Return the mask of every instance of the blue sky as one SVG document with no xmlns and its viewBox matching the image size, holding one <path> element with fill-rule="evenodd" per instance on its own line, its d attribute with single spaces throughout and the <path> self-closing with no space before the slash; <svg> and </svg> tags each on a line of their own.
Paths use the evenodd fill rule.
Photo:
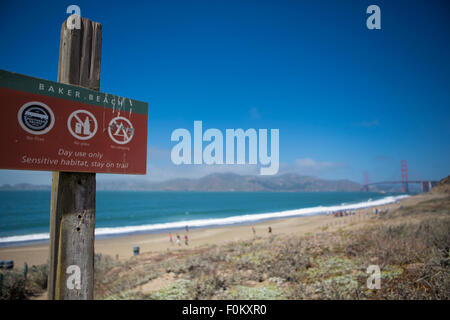
<svg viewBox="0 0 450 320">
<path fill-rule="evenodd" d="M 159 180 L 177 177 L 197 177 L 212 172 L 258 173 L 254 166 L 172 166 L 169 153 L 175 143 L 170 141 L 171 132 L 178 127 L 193 130 L 193 120 L 202 120 L 204 128 L 218 128 L 224 132 L 226 128 L 276 128 L 280 130 L 280 172 L 295 172 L 333 179 L 345 178 L 363 183 L 363 172 L 368 170 L 370 181 L 400 179 L 400 159 L 407 159 L 410 179 L 440 179 L 450 173 L 450 86 L 449 3 L 445 1 L 243 1 L 168 1 L 52 1 L 0 1 L 0 68 L 7 70 L 56 81 L 57 76 L 60 27 L 67 15 L 66 6 L 78 4 L 82 15 L 103 24 L 101 91 L 149 102 L 149 173 L 145 176 L 98 175 L 98 180 Z M 42 172 L 0 170 L 0 184 L 24 182 L 50 184 L 51 174 Z M 367 30 L 366 25 L 366 7 L 376 3 L 381 9 L 381 30 Z"/>
</svg>

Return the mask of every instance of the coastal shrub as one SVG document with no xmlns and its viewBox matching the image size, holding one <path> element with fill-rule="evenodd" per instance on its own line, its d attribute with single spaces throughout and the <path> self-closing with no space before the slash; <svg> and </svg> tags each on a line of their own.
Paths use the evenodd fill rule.
<svg viewBox="0 0 450 320">
<path fill-rule="evenodd" d="M 413 208 L 415 214 L 408 214 L 404 207 L 400 213 L 393 211 L 388 215 L 372 219 L 365 227 L 325 232 L 308 236 L 296 236 L 276 235 L 244 241 L 231 242 L 222 246 L 213 246 L 191 251 L 186 255 L 167 255 L 154 261 L 138 258 L 122 263 L 99 259 L 99 269 L 107 270 L 106 274 L 98 279 L 108 289 L 106 297 L 117 299 L 135 299 L 143 296 L 135 287 L 140 283 L 144 283 L 163 273 L 173 272 L 174 276 L 165 287 L 143 297 L 150 299 L 446 299 L 450 299 L 449 249 L 450 245 L 450 200 L 443 203 L 431 202 Z M 373 264 L 379 265 L 381 270 L 381 290 L 368 290 L 366 268 Z"/>
<path fill-rule="evenodd" d="M 227 281 L 225 278 L 214 273 L 213 276 L 207 277 L 201 277 L 190 282 L 188 289 L 188 299 L 193 299 L 197 300 L 206 299 L 210 299 L 219 292 L 226 290 L 227 286 Z"/>
<path fill-rule="evenodd" d="M 286 297 L 284 293 L 282 288 L 274 284 L 265 285 L 254 287 L 243 286 L 239 285 L 234 287 L 227 291 L 223 297 L 225 299 L 248 300 L 276 300 L 285 299 Z"/>
<path fill-rule="evenodd" d="M 140 292 L 135 290 L 126 290 L 116 294 L 112 294 L 105 297 L 104 296 L 104 300 L 142 300 L 146 298 L 146 296 Z"/>
<path fill-rule="evenodd" d="M 23 300 L 27 298 L 28 294 L 26 286 L 26 282 L 24 278 L 22 273 L 16 270 L 8 270 L 5 272 L 1 271 L 3 278 L 1 291 L 0 296 L 0 300 Z"/>
<path fill-rule="evenodd" d="M 27 290 L 29 296 L 34 296 L 40 294 L 47 289 L 48 279 L 48 264 L 42 264 L 44 265 L 34 266 L 34 265 L 29 269 L 26 282 Z"/>
<path fill-rule="evenodd" d="M 191 299 L 189 293 L 189 288 L 192 281 L 185 279 L 178 279 L 169 285 L 155 292 L 153 292 L 146 296 L 147 299 L 152 300 L 180 300 Z"/>
<path fill-rule="evenodd" d="M 309 253 L 302 251 L 304 247 L 309 247 L 307 243 L 312 240 L 301 240 L 294 238 L 289 238 L 283 241 L 283 245 L 278 248 L 280 249 L 273 248 L 273 256 L 263 264 L 260 265 L 267 269 L 265 271 L 270 278 L 279 278 L 289 282 L 299 282 L 299 271 L 307 269 L 311 267 L 311 257 Z"/>
<path fill-rule="evenodd" d="M 165 262 L 164 267 L 166 273 L 174 273 L 178 275 L 179 274 L 187 273 L 188 271 L 187 264 L 183 262 L 182 262 L 178 259 L 172 259 Z"/>
<path fill-rule="evenodd" d="M 94 259 L 94 267 L 95 283 L 102 284 L 109 283 L 115 280 L 118 276 L 119 270 L 121 269 L 117 267 L 122 267 L 122 264 L 118 261 L 107 255 L 95 254 Z M 110 272 L 115 270 L 117 272 Z"/>
<path fill-rule="evenodd" d="M 47 288 L 48 268 L 47 264 L 43 264 L 45 265 L 33 266 L 28 270 L 27 278 L 25 279 L 23 271 L 14 269 L 12 270 L 4 270 L 0 271 L 3 277 L 2 286 L 0 294 L 0 300 L 25 300 L 42 293 Z"/>
<path fill-rule="evenodd" d="M 118 261 L 111 258 L 110 256 L 98 254 L 95 254 L 94 259 L 94 294 L 97 299 L 120 292 L 120 290 L 116 290 L 112 284 L 120 277 L 120 273 L 122 269 L 122 264 Z"/>
<path fill-rule="evenodd" d="M 104 298 L 113 299 L 118 299 L 125 298 L 124 294 L 128 295 L 130 299 L 134 297 L 139 298 L 138 294 L 134 294 L 135 288 L 143 284 L 160 276 L 161 272 L 156 269 L 160 266 L 156 263 L 145 263 L 144 261 L 130 260 L 123 262 L 121 262 L 106 255 L 97 254 L 94 261 L 95 277 L 94 291 L 96 298 L 100 299 Z"/>
<path fill-rule="evenodd" d="M 282 259 L 276 262 L 272 265 L 268 265 L 268 273 L 269 277 L 274 278 L 279 278 L 289 282 L 296 282 L 300 281 L 299 271 L 302 267 L 306 269 L 309 264 L 309 258 L 301 256 L 295 256 L 288 259 Z"/>
<path fill-rule="evenodd" d="M 450 255 L 449 247 L 442 249 L 434 251 L 434 257 L 428 260 L 425 264 L 421 271 L 422 271 L 419 279 L 416 280 L 417 283 L 424 287 L 428 295 L 428 298 L 435 299 L 450 300 L 450 260 L 449 253 Z"/>
<path fill-rule="evenodd" d="M 380 264 L 392 264 L 397 265 L 408 264 L 416 262 L 425 262 L 432 256 L 434 250 L 443 250 L 450 247 L 450 218 L 443 219 L 429 218 L 417 223 L 404 223 L 396 225 L 381 225 L 355 233 L 354 240 L 352 244 L 346 248 L 347 252 L 352 252 L 353 255 L 378 257 Z"/>
<path fill-rule="evenodd" d="M 200 254 L 202 255 L 191 257 L 190 257 L 185 261 L 184 265 L 184 269 L 189 275 L 192 278 L 198 277 L 202 275 L 209 274 L 213 271 L 215 267 L 214 263 L 210 260 L 208 255 L 206 254 Z"/>
<path fill-rule="evenodd" d="M 450 268 L 449 264 L 450 232 L 450 218 L 448 214 L 437 216 L 429 211 L 422 211 L 421 219 L 402 223 L 390 224 L 385 223 L 354 232 L 353 240 L 347 245 L 345 252 L 350 256 L 357 257 L 365 265 L 374 263 L 380 265 L 381 269 L 382 289 L 370 292 L 366 292 L 367 296 L 377 299 L 450 299 Z M 363 287 L 364 282 L 360 282 Z"/>
<path fill-rule="evenodd" d="M 121 276 L 115 281 L 112 284 L 107 291 L 107 295 L 116 295 L 121 292 L 130 291 L 143 284 L 158 277 L 161 274 L 157 272 L 152 270 L 143 271 L 145 270 L 141 270 L 132 272 L 125 274 Z"/>
<path fill-rule="evenodd" d="M 384 220 L 388 220 L 394 217 L 399 217 L 417 216 L 421 217 L 425 214 L 426 215 L 439 216 L 446 215 L 446 216 L 450 215 L 450 197 L 445 197 L 447 198 L 434 199 L 423 201 L 418 203 L 414 205 L 406 206 L 400 208 L 391 214 L 386 215 L 382 217 Z"/>
</svg>

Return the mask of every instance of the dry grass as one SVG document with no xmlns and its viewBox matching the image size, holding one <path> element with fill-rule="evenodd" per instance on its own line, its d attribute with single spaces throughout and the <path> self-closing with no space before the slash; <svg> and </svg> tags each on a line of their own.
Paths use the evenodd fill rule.
<svg viewBox="0 0 450 320">
<path fill-rule="evenodd" d="M 273 236 L 268 239 L 257 238 L 251 241 L 242 241 L 219 247 L 213 246 L 185 256 L 169 255 L 164 259 L 152 264 L 158 273 L 174 273 L 173 281 L 165 287 L 153 292 L 143 294 L 131 287 L 126 290 L 127 295 L 107 296 L 116 299 L 128 298 L 149 299 L 450 299 L 449 253 L 450 241 L 450 198 L 446 198 L 424 202 L 412 207 L 405 207 L 388 216 L 375 219 L 366 227 L 352 230 L 323 233 L 304 237 L 286 236 Z M 367 288 L 367 266 L 377 263 L 381 269 L 381 277 L 382 285 L 380 290 L 371 290 Z"/>
</svg>

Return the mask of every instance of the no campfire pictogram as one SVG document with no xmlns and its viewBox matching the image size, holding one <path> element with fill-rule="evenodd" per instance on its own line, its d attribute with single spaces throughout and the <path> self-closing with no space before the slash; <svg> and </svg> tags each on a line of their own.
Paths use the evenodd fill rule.
<svg viewBox="0 0 450 320">
<path fill-rule="evenodd" d="M 70 133 L 76 138 L 82 140 L 87 140 L 93 137 L 97 131 L 97 121 L 93 114 L 88 111 L 84 110 L 76 110 L 69 116 L 67 124 Z"/>
<path fill-rule="evenodd" d="M 131 122 L 126 118 L 118 116 L 112 119 L 109 124 L 108 128 L 108 132 L 111 139 L 115 142 L 119 144 L 126 144 L 131 141 L 134 135 L 134 128 Z"/>
</svg>

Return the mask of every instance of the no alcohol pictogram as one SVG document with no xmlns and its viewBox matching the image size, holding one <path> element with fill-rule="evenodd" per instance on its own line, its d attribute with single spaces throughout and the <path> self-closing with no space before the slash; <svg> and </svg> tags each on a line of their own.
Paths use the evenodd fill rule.
<svg viewBox="0 0 450 320">
<path fill-rule="evenodd" d="M 131 141 L 134 135 L 134 130 L 133 126 L 130 121 L 126 118 L 118 116 L 112 119 L 109 124 L 108 128 L 108 132 L 111 139 L 115 142 L 119 144 L 126 144 Z"/>
<path fill-rule="evenodd" d="M 68 119 L 67 125 L 70 132 L 75 138 L 82 140 L 87 140 L 93 137 L 97 131 L 97 123 L 96 119 L 93 114 L 88 111 L 84 110 L 77 110 L 72 112 Z"/>
</svg>

